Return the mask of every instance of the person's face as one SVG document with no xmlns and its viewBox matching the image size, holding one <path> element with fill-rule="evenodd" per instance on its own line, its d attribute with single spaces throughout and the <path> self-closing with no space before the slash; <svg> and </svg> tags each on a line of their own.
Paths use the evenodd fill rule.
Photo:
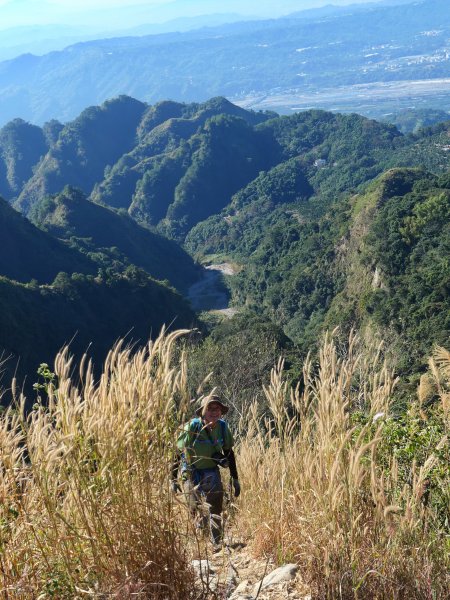
<svg viewBox="0 0 450 600">
<path fill-rule="evenodd" d="M 215 425 L 222 415 L 222 409 L 220 404 L 216 402 L 211 402 L 207 407 L 204 414 L 204 418 L 206 423 L 210 424 Z"/>
</svg>

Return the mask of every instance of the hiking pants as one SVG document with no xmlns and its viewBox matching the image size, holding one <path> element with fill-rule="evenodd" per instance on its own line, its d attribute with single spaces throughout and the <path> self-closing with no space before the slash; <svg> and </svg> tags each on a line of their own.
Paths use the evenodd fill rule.
<svg viewBox="0 0 450 600">
<path fill-rule="evenodd" d="M 191 477 L 185 480 L 184 484 L 184 488 L 189 508 L 192 514 L 200 517 L 200 525 L 205 525 L 209 524 L 211 536 L 211 540 L 216 544 L 221 542 L 222 538 L 222 520 L 221 516 L 223 505 L 224 491 L 218 466 L 212 469 L 195 469 Z M 205 508 L 205 502 L 209 505 Z"/>
</svg>

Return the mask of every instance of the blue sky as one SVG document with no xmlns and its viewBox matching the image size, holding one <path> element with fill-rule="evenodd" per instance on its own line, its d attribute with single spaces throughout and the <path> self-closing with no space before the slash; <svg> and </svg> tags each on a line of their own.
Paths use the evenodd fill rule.
<svg viewBox="0 0 450 600">
<path fill-rule="evenodd" d="M 57 24 L 89 25 L 111 27 L 135 26 L 143 23 L 158 22 L 180 17 L 216 13 L 236 13 L 255 16 L 277 16 L 298 10 L 322 6 L 327 4 L 344 5 L 356 2 L 361 3 L 375 0 L 0 0 L 0 30 L 15 26 Z"/>
</svg>

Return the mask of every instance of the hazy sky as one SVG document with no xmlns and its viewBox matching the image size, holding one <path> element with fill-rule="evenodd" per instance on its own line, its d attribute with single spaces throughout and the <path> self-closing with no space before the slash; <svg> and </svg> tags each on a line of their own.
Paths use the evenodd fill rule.
<svg viewBox="0 0 450 600">
<path fill-rule="evenodd" d="M 144 23 L 159 22 L 182 16 L 194 16 L 215 13 L 238 13 L 243 15 L 266 16 L 277 16 L 298 10 L 322 6 L 328 4 L 343 5 L 368 2 L 375 0 L 0 0 L 0 30 L 10 27 L 25 25 L 65 24 L 116 27 L 132 26 Z"/>
</svg>

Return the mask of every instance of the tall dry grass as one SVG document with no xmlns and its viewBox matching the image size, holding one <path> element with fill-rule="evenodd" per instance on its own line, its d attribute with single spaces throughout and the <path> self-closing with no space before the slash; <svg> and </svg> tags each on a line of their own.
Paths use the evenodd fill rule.
<svg viewBox="0 0 450 600">
<path fill-rule="evenodd" d="M 265 391 L 270 414 L 261 420 L 256 406 L 252 407 L 243 428 L 246 433 L 240 444 L 239 462 L 244 491 L 238 521 L 240 529 L 252 539 L 254 553 L 275 555 L 280 561 L 294 561 L 300 564 L 303 577 L 311 584 L 314 599 L 442 599 L 450 596 L 448 575 L 449 559 L 448 537 L 424 498 L 428 476 L 436 461 L 432 452 L 422 465 L 413 465 L 409 483 L 401 484 L 396 460 L 392 458 L 387 469 L 382 447 L 383 431 L 389 413 L 396 381 L 383 360 L 379 345 L 364 345 L 359 337 L 352 334 L 345 354 L 339 351 L 330 335 L 325 340 L 316 365 L 309 358 L 304 366 L 302 383 L 293 391 L 284 381 L 282 361 L 273 371 L 270 384 Z M 441 390 L 441 402 L 448 434 L 448 395 Z M 366 416 L 362 422 L 354 420 L 355 411 Z M 445 433 L 438 446 L 449 443 Z M 444 360 L 442 351 L 437 359 Z M 450 485 L 447 471 L 446 484 Z"/>
<path fill-rule="evenodd" d="M 136 353 L 118 344 L 109 354 L 100 380 L 95 382 L 91 364 L 85 361 L 80 370 L 80 380 L 76 386 L 72 372 L 72 361 L 66 348 L 56 359 L 57 388 L 49 384 L 47 401 L 36 405 L 29 414 L 25 414 L 23 397 L 15 408 L 10 408 L 0 417 L 0 598 L 30 600 L 49 598 L 151 598 L 178 599 L 191 597 L 193 586 L 184 537 L 185 527 L 169 489 L 168 482 L 175 430 L 188 405 L 184 356 L 174 363 L 173 357 L 176 340 L 184 331 L 161 336 Z"/>
<path fill-rule="evenodd" d="M 196 593 L 190 564 L 192 533 L 187 511 L 170 492 L 168 483 L 177 429 L 186 417 L 189 406 L 186 360 L 176 341 L 184 332 L 164 334 L 138 352 L 118 345 L 109 353 L 101 379 L 95 382 L 91 364 L 83 362 L 77 383 L 67 349 L 55 361 L 56 383 L 47 385 L 48 397 L 26 415 L 23 398 L 0 417 L 0 599 L 27 600 L 94 598 L 188 599 L 208 596 L 207 585 Z M 354 335 L 343 353 L 330 336 L 325 340 L 317 364 L 307 359 L 299 386 L 292 391 L 283 379 L 283 362 L 279 363 L 265 392 L 270 412 L 262 419 L 257 405 L 249 407 L 239 446 L 238 463 L 243 491 L 234 520 L 240 536 L 251 538 L 254 552 L 298 562 L 317 599 L 438 599 L 448 597 L 445 533 L 425 498 L 427 479 L 437 460 L 432 452 L 419 466 L 413 464 L 409 483 L 402 485 L 396 460 L 385 461 L 383 438 L 396 381 L 382 359 L 381 347 L 365 344 Z M 437 349 L 427 377 L 422 379 L 417 409 L 420 413 L 430 398 L 440 398 L 445 432 L 449 425 L 450 354 Z M 199 543 L 197 550 L 201 555 L 207 548 Z M 445 435 L 437 446 L 448 444 Z M 354 414 L 365 416 L 355 421 Z"/>
</svg>

